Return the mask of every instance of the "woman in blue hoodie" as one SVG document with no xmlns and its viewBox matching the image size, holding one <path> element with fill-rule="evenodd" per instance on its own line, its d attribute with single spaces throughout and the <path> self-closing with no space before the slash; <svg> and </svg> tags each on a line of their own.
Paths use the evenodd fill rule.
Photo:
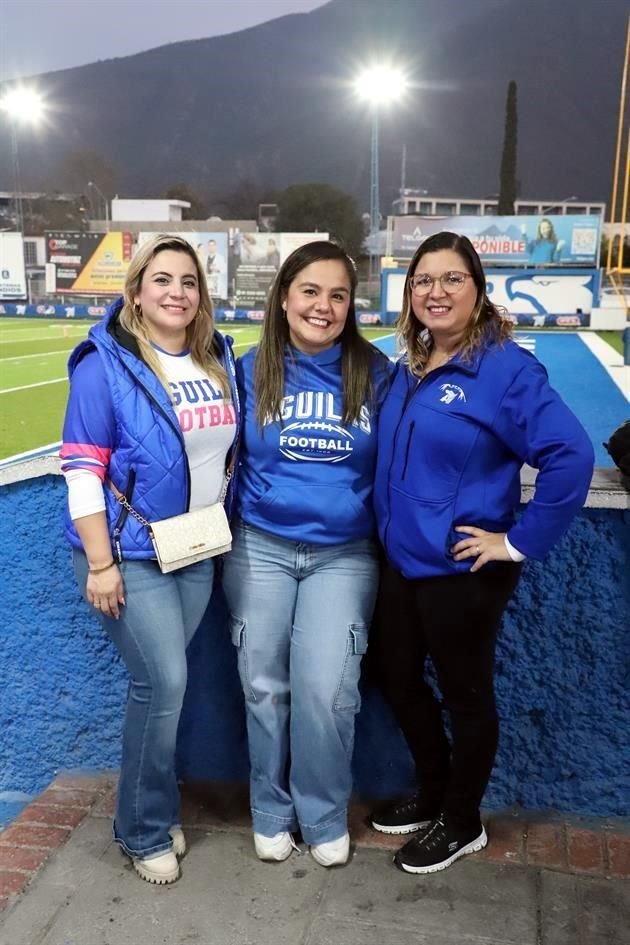
<svg viewBox="0 0 630 945">
<path fill-rule="evenodd" d="M 544 216 L 537 225 L 536 238 L 527 244 L 527 251 L 529 255 L 529 265 L 550 265 L 558 262 L 565 244 L 565 240 L 559 240 L 557 236 L 552 222 Z M 521 230 L 525 239 L 526 237 L 527 229 L 524 223 Z"/>
<path fill-rule="evenodd" d="M 536 358 L 510 339 L 510 325 L 488 298 L 483 268 L 469 239 L 445 231 L 422 242 L 409 264 L 398 330 L 406 347 L 381 414 L 375 500 L 379 532 L 387 559 L 381 583 L 371 646 L 372 661 L 383 691 L 396 716 L 414 759 L 419 789 L 414 796 L 376 811 L 371 820 L 376 829 L 393 835 L 419 831 L 394 857 L 398 866 L 411 873 L 425 873 L 443 869 L 464 854 L 480 850 L 488 841 L 478 813 L 494 760 L 499 731 L 493 685 L 494 647 L 502 614 L 514 590 L 523 558 L 541 559 L 561 537 L 586 498 L 593 467 L 593 449 L 583 428 L 548 382 L 546 371 Z M 520 501 L 520 469 L 525 462 L 539 470 L 534 495 L 517 522 L 514 517 Z M 439 704 L 423 676 L 426 657 L 431 658 L 451 725 L 451 742 L 446 738 Z"/>
<path fill-rule="evenodd" d="M 375 599 L 378 573 L 372 500 L 378 412 L 389 383 L 390 362 L 359 335 L 355 320 L 354 299 L 357 278 L 353 262 L 339 246 L 322 240 L 298 248 L 283 263 L 271 290 L 260 344 L 237 362 L 237 376 L 244 413 L 234 546 L 225 563 L 224 582 L 246 704 L 251 768 L 250 796 L 256 854 L 263 860 L 285 860 L 294 848 L 293 833 L 299 829 L 319 864 L 330 867 L 346 862 L 349 852 L 347 821 L 355 715 L 359 707 L 359 673 Z"/>
<path fill-rule="evenodd" d="M 122 657 L 130 677 L 113 835 L 142 879 L 160 885 L 176 881 L 181 873 L 178 860 L 185 852 L 175 768 L 176 735 L 187 679 L 186 649 L 199 625 L 211 595 L 214 558 L 166 574 L 160 571 L 147 527 L 118 503 L 113 486 L 146 521 L 157 521 L 214 503 L 220 495 L 237 430 L 235 370 L 230 344 L 214 330 L 212 306 L 197 254 L 183 238 L 161 234 L 140 247 L 129 265 L 124 293 L 70 356 L 71 389 L 64 426 L 61 459 L 69 494 L 65 531 L 73 550 L 74 570 L 82 593 Z"/>
</svg>

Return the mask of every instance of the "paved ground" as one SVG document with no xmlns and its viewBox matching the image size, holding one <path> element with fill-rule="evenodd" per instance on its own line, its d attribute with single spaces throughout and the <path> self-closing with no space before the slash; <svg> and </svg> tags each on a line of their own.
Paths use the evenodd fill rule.
<svg viewBox="0 0 630 945">
<path fill-rule="evenodd" d="M 507 814 L 490 819 L 491 845 L 484 854 L 462 860 L 444 872 L 425 877 L 410 877 L 391 866 L 391 851 L 398 843 L 373 834 L 364 827 L 366 807 L 354 807 L 352 831 L 356 844 L 351 862 L 343 868 L 324 870 L 306 852 L 276 865 L 260 863 L 255 857 L 249 831 L 245 796 L 242 787 L 197 786 L 184 794 L 184 819 L 189 846 L 181 881 L 169 887 L 154 887 L 140 881 L 111 840 L 110 825 L 114 781 L 108 777 L 85 779 L 60 778 L 0 834 L 1 945 L 421 945 L 630 945 L 630 837 L 627 822 L 566 824 L 558 820 L 533 821 Z"/>
</svg>

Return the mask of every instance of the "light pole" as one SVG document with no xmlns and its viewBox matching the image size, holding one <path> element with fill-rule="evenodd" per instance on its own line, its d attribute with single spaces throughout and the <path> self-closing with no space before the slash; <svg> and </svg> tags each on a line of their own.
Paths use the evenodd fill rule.
<svg viewBox="0 0 630 945">
<path fill-rule="evenodd" d="M 401 70 L 384 65 L 370 67 L 359 74 L 355 81 L 355 89 L 359 97 L 366 102 L 371 110 L 371 150 L 370 175 L 370 278 L 376 278 L 378 274 L 378 240 L 380 228 L 379 149 L 379 110 L 396 102 L 402 97 L 407 87 L 407 79 Z"/>
<path fill-rule="evenodd" d="M 569 203 L 579 200 L 579 197 L 575 195 L 571 195 L 561 200 L 556 203 L 543 208 L 540 213 L 543 215 L 551 211 L 561 207 L 565 207 Z"/>
<path fill-rule="evenodd" d="M 16 221 L 18 231 L 24 234 L 24 227 L 19 159 L 18 136 L 18 124 L 37 124 L 44 114 L 45 106 L 43 98 L 35 89 L 19 86 L 5 93 L 0 102 L 0 110 L 4 111 L 10 121 L 15 195 Z"/>
<path fill-rule="evenodd" d="M 105 214 L 106 230 L 108 233 L 110 228 L 109 221 L 109 205 L 107 199 L 96 183 L 92 181 L 88 181 L 88 187 L 93 188 L 101 198 L 104 203 Z"/>
</svg>

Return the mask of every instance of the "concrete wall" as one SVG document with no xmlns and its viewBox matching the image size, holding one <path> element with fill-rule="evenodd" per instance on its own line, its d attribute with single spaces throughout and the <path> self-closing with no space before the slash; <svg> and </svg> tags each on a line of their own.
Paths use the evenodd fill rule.
<svg viewBox="0 0 630 945">
<path fill-rule="evenodd" d="M 614 483 L 617 474 L 609 470 L 589 497 L 590 505 L 617 507 L 585 509 L 559 547 L 542 564 L 528 563 L 516 597 L 507 613 L 498 648 L 498 698 L 502 724 L 500 751 L 484 805 L 497 808 L 515 803 L 531 808 L 552 807 L 581 814 L 628 815 L 627 734 L 629 729 L 630 523 L 628 496 Z M 28 480 L 9 482 L 16 474 L 0 473 L 0 513 L 2 517 L 2 659 L 0 663 L 0 791 L 37 792 L 62 768 L 114 768 L 118 766 L 122 711 L 126 690 L 125 674 L 114 650 L 85 606 L 72 579 L 69 551 L 60 532 L 66 488 L 59 476 L 39 473 L 49 468 L 50 459 L 38 461 Z M 191 779 L 244 779 L 248 775 L 243 707 L 232 648 L 225 629 L 223 602 L 217 593 L 190 649 L 190 683 L 182 720 L 178 759 L 181 776 Z M 358 720 L 355 757 L 355 789 L 366 795 L 385 795 L 411 785 L 412 767 L 406 748 L 385 705 L 366 679 L 363 708 Z"/>
</svg>

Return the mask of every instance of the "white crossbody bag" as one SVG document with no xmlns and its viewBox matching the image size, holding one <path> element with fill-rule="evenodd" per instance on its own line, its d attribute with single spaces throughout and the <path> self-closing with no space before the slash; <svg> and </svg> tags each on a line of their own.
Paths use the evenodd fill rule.
<svg viewBox="0 0 630 945">
<path fill-rule="evenodd" d="M 126 498 L 110 481 L 109 485 L 116 497 L 118 503 L 147 528 L 153 545 L 158 563 L 162 573 L 167 573 L 230 551 L 232 544 L 232 535 L 224 507 L 224 503 L 232 473 L 231 468 L 226 474 L 219 501 L 203 508 L 151 523 L 133 508 Z"/>
</svg>

